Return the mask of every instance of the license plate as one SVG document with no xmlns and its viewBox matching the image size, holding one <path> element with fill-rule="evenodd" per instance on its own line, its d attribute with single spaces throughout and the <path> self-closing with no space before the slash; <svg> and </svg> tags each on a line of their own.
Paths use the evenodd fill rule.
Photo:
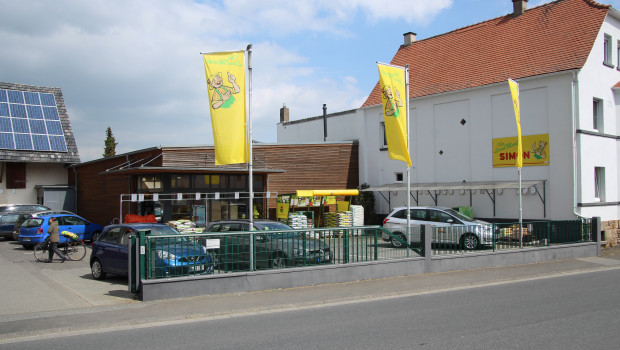
<svg viewBox="0 0 620 350">
<path fill-rule="evenodd" d="M 30 238 L 23 238 L 23 241 L 30 241 Z"/>
<path fill-rule="evenodd" d="M 204 266 L 200 265 L 201 266 L 191 266 L 189 267 L 189 271 L 192 272 L 202 271 L 204 270 Z"/>
</svg>

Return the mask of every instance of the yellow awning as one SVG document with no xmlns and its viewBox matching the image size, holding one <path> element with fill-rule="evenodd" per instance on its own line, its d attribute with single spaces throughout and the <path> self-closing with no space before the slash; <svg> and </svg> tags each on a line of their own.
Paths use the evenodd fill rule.
<svg viewBox="0 0 620 350">
<path fill-rule="evenodd" d="M 355 196 L 359 195 L 359 191 L 356 189 L 340 189 L 338 190 L 297 190 L 297 196 L 300 197 L 326 196 Z"/>
</svg>

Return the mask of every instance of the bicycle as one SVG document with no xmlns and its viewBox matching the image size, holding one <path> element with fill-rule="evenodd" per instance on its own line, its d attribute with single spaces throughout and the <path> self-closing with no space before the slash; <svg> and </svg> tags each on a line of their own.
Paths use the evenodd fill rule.
<svg viewBox="0 0 620 350">
<path fill-rule="evenodd" d="M 86 255 L 87 250 L 85 244 L 80 240 L 69 240 L 64 244 L 58 246 L 59 250 L 71 261 L 78 261 L 83 259 Z M 48 250 L 50 245 L 49 238 L 42 242 L 37 244 L 34 248 L 34 256 L 37 261 L 44 262 L 48 260 L 49 254 Z"/>
</svg>

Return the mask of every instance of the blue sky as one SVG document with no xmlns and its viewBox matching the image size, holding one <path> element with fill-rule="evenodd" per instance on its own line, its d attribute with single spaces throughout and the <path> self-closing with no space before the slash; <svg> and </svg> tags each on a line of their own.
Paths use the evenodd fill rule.
<svg viewBox="0 0 620 350">
<path fill-rule="evenodd" d="M 156 146 L 204 145 L 213 143 L 204 70 L 200 53 L 245 49 L 251 42 L 253 71 L 252 112 L 253 140 L 276 143 L 276 126 L 279 121 L 279 110 L 284 103 L 289 107 L 291 120 L 321 115 L 324 102 L 329 113 L 357 108 L 362 104 L 378 80 L 376 62 L 389 62 L 403 41 L 403 33 L 414 32 L 422 39 L 510 13 L 512 9 L 512 0 L 392 0 L 387 7 L 384 2 L 373 0 L 228 0 L 224 1 L 198 0 L 0 0 L 0 81 L 62 88 L 82 162 L 100 158 L 103 152 L 106 128 L 110 126 L 118 143 L 117 154 Z M 550 1 L 530 0 L 528 9 Z M 606 0 L 601 2 L 620 8 L 620 0 Z"/>
</svg>

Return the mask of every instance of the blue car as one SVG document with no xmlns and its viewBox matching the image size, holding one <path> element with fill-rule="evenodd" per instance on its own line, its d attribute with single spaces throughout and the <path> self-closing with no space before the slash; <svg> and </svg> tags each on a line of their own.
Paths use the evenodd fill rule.
<svg viewBox="0 0 620 350">
<path fill-rule="evenodd" d="M 92 223 L 85 219 L 75 214 L 50 214 L 48 215 L 42 215 L 32 216 L 24 221 L 21 225 L 20 229 L 20 233 L 18 237 L 18 242 L 25 248 L 31 247 L 44 241 L 49 235 L 47 231 L 49 227 L 49 218 L 54 217 L 58 220 L 59 232 L 68 231 L 78 235 L 81 240 L 93 240 L 97 238 L 102 231 L 103 226 L 98 224 Z M 59 244 L 67 243 L 67 238 L 60 234 Z"/>
<path fill-rule="evenodd" d="M 213 272 L 213 257 L 207 253 L 205 247 L 194 242 L 168 225 L 151 223 L 125 223 L 106 226 L 99 237 L 93 244 L 90 260 L 92 278 L 99 280 L 103 279 L 109 274 L 128 275 L 128 244 L 132 235 L 138 236 L 141 231 L 151 238 L 147 247 L 146 258 L 146 269 L 148 277 L 155 278 L 209 274 Z"/>
</svg>

